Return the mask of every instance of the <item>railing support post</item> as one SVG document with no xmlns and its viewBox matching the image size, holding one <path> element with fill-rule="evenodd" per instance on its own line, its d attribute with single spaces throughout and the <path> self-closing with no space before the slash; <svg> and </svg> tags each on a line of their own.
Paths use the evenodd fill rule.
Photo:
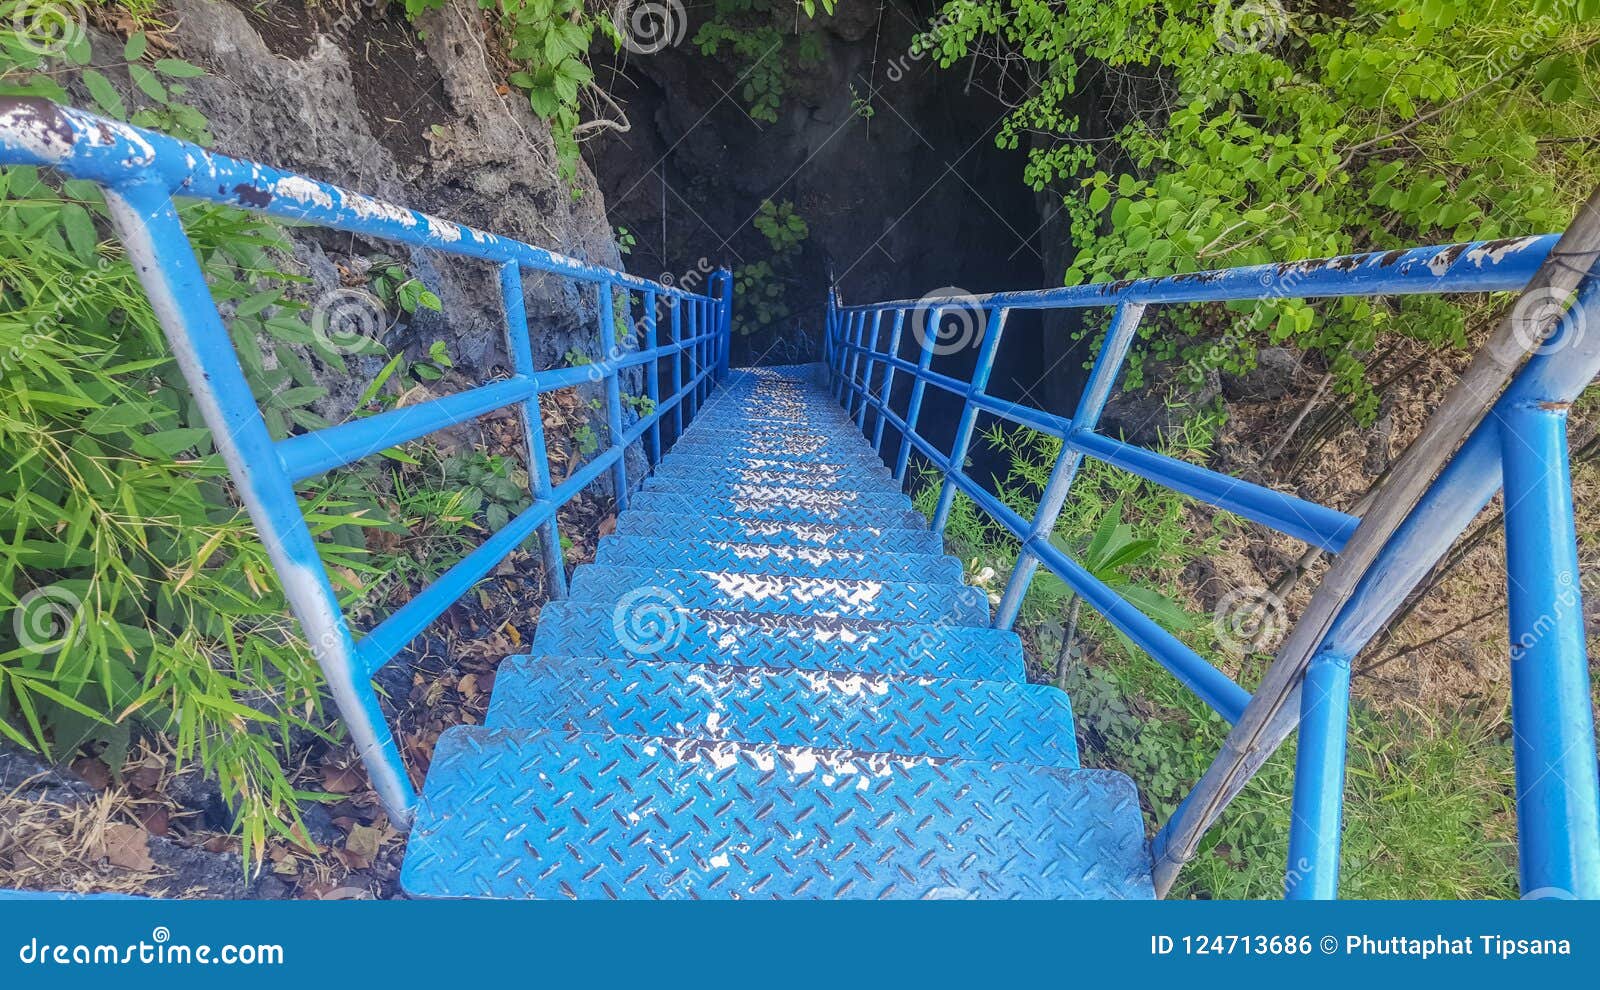
<svg viewBox="0 0 1600 990">
<path fill-rule="evenodd" d="M 903 485 L 908 466 L 912 446 L 910 435 L 916 432 L 926 386 L 924 375 L 931 367 L 936 348 L 939 321 L 942 317 L 942 307 L 935 305 L 929 307 L 923 314 L 923 322 L 920 327 L 913 321 L 913 335 L 920 337 L 921 348 L 918 366 L 918 373 L 915 377 L 904 422 L 905 428 L 900 439 L 893 480 Z"/>
<path fill-rule="evenodd" d="M 657 311 L 658 297 L 654 291 L 647 291 L 643 298 L 645 346 L 647 351 L 654 351 L 657 346 Z M 650 412 L 654 413 L 660 400 L 659 377 L 659 358 L 652 358 L 646 366 L 646 389 L 651 403 Z M 652 467 L 658 465 L 661 459 L 660 422 L 658 418 L 647 430 L 647 453 Z"/>
<path fill-rule="evenodd" d="M 619 514 L 626 510 L 628 501 L 628 485 L 625 448 L 625 435 L 622 418 L 620 371 L 613 368 L 604 378 L 606 398 L 606 407 L 611 448 L 618 449 L 618 454 L 611 468 L 616 509 Z M 600 300 L 600 330 L 601 352 L 608 359 L 617 352 L 617 342 L 614 297 L 615 287 L 609 280 L 599 284 Z"/>
<path fill-rule="evenodd" d="M 886 413 L 891 407 L 892 389 L 894 370 L 893 361 L 885 361 L 883 377 L 880 387 L 880 400 L 882 405 L 876 418 L 872 442 L 876 452 L 882 457 L 882 443 L 886 419 Z M 897 308 L 886 353 L 889 358 L 893 359 L 897 358 L 901 342 L 906 313 L 904 309 Z"/>
<path fill-rule="evenodd" d="M 383 806 L 396 827 L 409 828 L 416 801 L 400 752 L 385 720 L 374 689 L 356 659 L 355 644 L 313 540 L 212 297 L 203 272 L 166 189 L 151 179 L 106 189 L 106 200 L 113 222 L 211 434 L 218 453 L 236 481 L 240 497 L 282 581 L 285 596 L 328 683 L 329 691 Z"/>
<path fill-rule="evenodd" d="M 682 341 L 682 300 L 675 296 L 670 301 L 669 331 L 673 345 Z M 683 363 L 686 357 L 682 351 L 675 350 L 671 357 L 670 369 L 671 395 L 677 396 L 683 387 Z M 684 406 L 688 400 L 687 396 L 675 403 L 673 407 L 674 425 L 673 440 L 675 444 L 685 429 Z"/>
<path fill-rule="evenodd" d="M 1124 363 L 1145 309 L 1141 303 L 1122 303 L 1115 308 L 1100 353 L 1095 361 L 1072 421 L 1072 433 L 1091 432 L 1095 429 Z M 1062 438 L 1062 447 L 1035 513 L 1029 539 L 1049 539 L 1081 464 L 1082 453 L 1072 448 L 1070 435 Z M 1038 566 L 1038 559 L 1025 547 L 1020 553 L 996 611 L 994 628 L 1009 630 L 1013 627 L 1025 595 Z"/>
<path fill-rule="evenodd" d="M 1283 893 L 1288 900 L 1336 899 L 1338 890 L 1351 670 L 1350 657 L 1324 653 L 1314 658 L 1307 671 L 1301 694 L 1301 718 L 1292 803 L 1287 868 Z"/>
<path fill-rule="evenodd" d="M 531 378 L 535 377 L 520 265 L 515 262 L 507 262 L 499 268 L 508 347 L 514 373 Z M 553 489 L 540 407 L 539 393 L 535 392 L 522 405 L 521 412 L 532 494 L 536 500 L 549 500 Z M 567 583 L 557 521 L 553 513 L 550 520 L 539 528 L 539 537 L 548 583 L 548 592 L 552 598 L 564 598 L 567 593 Z"/>
<path fill-rule="evenodd" d="M 1506 532 L 1512 718 L 1521 889 L 1524 897 L 1600 898 L 1600 786 L 1567 449 L 1567 403 L 1521 403 L 1502 412 L 1500 425 Z"/>
<path fill-rule="evenodd" d="M 949 461 L 950 472 L 962 472 L 979 410 L 972 399 L 983 394 L 992 373 L 995 358 L 1005 325 L 1008 310 L 996 306 L 990 311 L 968 392 L 953 440 Z M 956 488 L 954 480 L 947 476 L 943 482 L 930 527 L 935 532 L 943 534 L 952 510 Z"/>
<path fill-rule="evenodd" d="M 716 271 L 716 277 L 719 281 L 717 334 L 718 350 L 718 361 L 716 379 L 719 382 L 725 381 L 730 373 L 731 357 L 731 338 L 733 291 L 734 287 L 732 274 L 726 267 Z"/>
<path fill-rule="evenodd" d="M 856 413 L 857 430 L 865 431 L 865 419 L 871 393 L 870 389 L 873 367 L 872 355 L 876 353 L 880 332 L 882 314 L 881 310 L 874 310 L 869 341 L 867 348 L 868 353 L 863 355 L 864 363 L 862 378 L 860 405 Z"/>
</svg>

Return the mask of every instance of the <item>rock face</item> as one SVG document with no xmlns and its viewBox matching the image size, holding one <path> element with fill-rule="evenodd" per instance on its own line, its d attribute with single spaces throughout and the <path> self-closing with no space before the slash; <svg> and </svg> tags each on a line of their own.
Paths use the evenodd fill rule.
<svg viewBox="0 0 1600 990">
<path fill-rule="evenodd" d="M 209 70 L 194 82 L 188 100 L 210 119 L 216 151 L 267 163 L 600 265 L 622 267 L 593 174 L 581 164 L 571 185 L 560 176 L 550 132 L 515 91 L 501 92 L 503 71 L 486 48 L 484 24 L 473 0 L 457 0 L 422 19 L 420 36 L 390 4 L 308 5 L 302 0 L 262 5 L 243 0 L 174 0 L 171 39 L 183 56 Z M 313 281 L 303 295 L 311 301 L 340 287 L 340 269 L 360 272 L 380 253 L 398 259 L 442 300 L 442 313 L 421 310 L 401 321 L 388 345 L 418 351 L 445 340 L 458 371 L 471 382 L 483 382 L 506 365 L 498 277 L 490 264 L 304 227 L 293 232 L 297 258 Z M 532 272 L 525 277 L 526 305 L 537 367 L 561 366 L 569 348 L 595 355 L 598 346 L 596 290 L 553 275 Z M 370 357 L 349 376 L 329 376 L 327 412 L 342 416 L 380 363 Z M 630 457 L 631 474 L 642 477 L 642 460 Z"/>
</svg>

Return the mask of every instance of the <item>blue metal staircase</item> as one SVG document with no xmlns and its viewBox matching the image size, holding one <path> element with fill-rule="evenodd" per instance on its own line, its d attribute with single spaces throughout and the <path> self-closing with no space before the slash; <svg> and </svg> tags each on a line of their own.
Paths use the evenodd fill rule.
<svg viewBox="0 0 1600 990">
<path fill-rule="evenodd" d="M 1563 233 L 1035 290 L 845 305 L 829 293 L 822 366 L 729 370 L 733 277 L 723 269 L 706 285 L 650 281 L 38 99 L 0 96 L 0 165 L 52 169 L 102 188 L 108 217 L 143 285 L 377 794 L 396 826 L 414 826 L 401 880 L 418 897 L 618 898 L 1148 897 L 1165 893 L 1231 799 L 1290 735 L 1299 730 L 1285 896 L 1337 896 L 1351 663 L 1485 505 L 1504 489 L 1520 882 L 1528 896 L 1600 897 L 1600 788 L 1566 439 L 1566 412 L 1600 369 L 1600 283 L 1600 195 Z M 1521 295 L 1359 517 L 1106 436 L 1098 421 L 1148 310 L 1253 299 L 1517 291 Z M 290 436 L 270 435 L 184 228 L 177 200 L 197 200 L 487 263 L 499 272 L 508 373 L 446 396 Z M 1050 538 L 1086 456 L 1322 550 L 1332 561 L 1271 665 L 1248 689 L 1097 578 Z M 297 483 L 508 406 L 522 413 L 532 503 L 404 605 L 364 632 L 349 623 L 297 500 Z M 1010 630 L 1038 568 L 1047 569 L 1231 726 L 1217 756 L 1147 847 L 1134 783 L 1118 773 L 1080 769 L 1067 697 L 1024 681 L 1022 643 Z M 420 799 L 372 677 L 519 546 L 537 537 L 551 596 L 528 654 L 502 664 L 486 726 L 450 729 L 440 740 Z M 1071 417 L 991 395 L 987 383 L 1012 310 L 1108 310 L 1093 369 Z M 981 415 L 1059 439 L 1061 452 L 1029 518 L 967 474 L 967 454 Z M 531 272 L 559 278 L 594 316 L 601 354 L 589 365 L 536 368 L 522 280 Z M 942 551 L 942 533 L 960 494 L 1015 540 L 1019 555 L 995 609 Z M 561 482 L 551 477 L 540 412 L 541 395 L 582 386 L 604 390 L 606 445 Z M 608 479 L 621 514 L 593 563 L 566 574 L 556 512 L 588 487 Z M 930 386 L 961 402 L 948 447 L 931 441 L 921 407 Z M 923 519 L 903 493 L 912 457 L 940 480 L 933 519 Z M 972 346 L 977 356 L 966 378 L 943 373 L 935 359 Z M 639 488 L 627 470 L 627 451 L 641 448 L 653 469 Z"/>
<path fill-rule="evenodd" d="M 568 601 L 547 606 L 529 653 L 501 666 L 486 726 L 452 728 L 441 737 L 422 796 L 401 881 L 412 895 L 445 897 L 702 898 L 1151 897 L 1150 866 L 1134 784 L 1120 773 L 1080 769 L 1069 702 L 1060 690 L 1023 681 L 1021 645 L 1013 633 L 991 629 L 987 596 L 967 585 L 861 436 L 807 367 L 733 372 L 602 541 L 595 563 L 576 569 Z"/>
</svg>

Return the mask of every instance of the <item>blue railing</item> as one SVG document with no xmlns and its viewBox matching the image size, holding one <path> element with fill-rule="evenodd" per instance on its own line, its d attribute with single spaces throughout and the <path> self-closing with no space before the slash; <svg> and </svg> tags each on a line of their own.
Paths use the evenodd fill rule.
<svg viewBox="0 0 1600 990">
<path fill-rule="evenodd" d="M 460 225 L 270 167 L 219 155 L 186 142 L 37 99 L 0 97 L 0 165 L 44 166 L 101 185 L 113 221 L 251 518 L 257 528 L 381 801 L 396 824 L 406 826 L 417 798 L 370 678 L 522 542 L 538 532 L 552 596 L 564 595 L 566 580 L 556 519 L 559 508 L 608 471 L 620 511 L 630 490 L 624 451 L 641 441 L 652 465 L 661 457 L 661 420 L 670 414 L 677 436 L 727 369 L 732 281 L 726 270 L 713 274 L 708 295 L 671 287 Z M 450 396 L 282 439 L 271 439 L 174 205 L 174 197 L 194 199 L 488 262 L 498 267 L 511 376 Z M 359 638 L 347 623 L 297 502 L 295 483 L 508 405 L 521 408 L 533 503 L 406 604 Z M 523 274 L 548 272 L 594 288 L 602 358 L 589 366 L 536 370 L 524 305 Z M 538 397 L 561 388 L 603 383 L 610 444 L 558 485 L 550 475 Z M 642 365 L 651 409 L 630 425 L 624 419 L 620 375 Z M 661 312 L 666 313 L 666 341 L 659 340 Z M 617 339 L 621 316 L 629 337 Z M 661 396 L 663 364 L 668 381 Z"/>
<path fill-rule="evenodd" d="M 998 629 L 1012 626 L 1032 578 L 1041 563 L 1233 726 L 1222 755 L 1154 839 L 1157 890 L 1164 892 L 1223 806 L 1300 721 L 1286 896 L 1318 899 L 1336 896 L 1351 661 L 1505 481 L 1514 725 L 1523 892 L 1600 898 L 1600 797 L 1566 449 L 1566 409 L 1600 369 L 1600 333 L 1583 333 L 1600 314 L 1592 230 L 1578 246 L 1550 235 L 1033 291 L 844 305 L 830 295 L 825 350 L 835 394 L 884 455 L 886 424 L 899 436 L 894 475 L 904 481 L 913 451 L 942 479 L 931 527 L 943 532 L 957 492 L 963 493 L 1021 544 L 995 618 Z M 1441 412 L 1440 475 L 1422 474 L 1409 501 L 1372 511 L 1367 520 L 1120 441 L 1096 429 L 1140 324 L 1151 306 L 1260 299 L 1525 290 L 1556 306 L 1517 306 L 1484 364 L 1505 370 L 1486 396 L 1465 395 Z M 1345 586 L 1333 589 L 1327 623 L 1312 622 L 1312 605 L 1253 696 L 1050 542 L 1051 532 L 1086 455 L 1341 556 L 1362 541 Z M 989 395 L 987 386 L 1011 311 L 1112 307 L 1110 324 L 1074 413 L 1068 418 Z M 984 413 L 1062 440 L 1062 450 L 1030 520 L 1016 513 L 963 470 L 979 416 Z M 957 379 L 933 370 L 942 319 L 957 310 L 978 352 L 970 379 Z M 962 403 L 948 451 L 917 432 L 928 387 L 953 394 Z M 902 374 L 912 382 L 903 408 L 890 400 Z M 1449 427 L 1471 435 L 1450 459 Z M 1500 395 L 1510 373 L 1530 350 L 1533 355 Z M 1463 379 L 1463 385 L 1493 377 L 1486 371 Z"/>
</svg>

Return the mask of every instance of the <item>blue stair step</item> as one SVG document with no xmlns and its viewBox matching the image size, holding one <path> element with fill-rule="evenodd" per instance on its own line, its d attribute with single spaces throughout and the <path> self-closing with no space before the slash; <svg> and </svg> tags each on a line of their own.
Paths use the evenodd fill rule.
<svg viewBox="0 0 1600 990">
<path fill-rule="evenodd" d="M 655 513 L 631 509 L 617 517 L 617 534 L 665 538 L 694 539 L 854 550 L 889 550 L 918 553 L 938 553 L 942 551 L 942 539 L 924 527 L 908 528 L 895 526 L 825 523 L 726 517 L 711 517 L 678 513 Z"/>
<path fill-rule="evenodd" d="M 1079 769 L 1071 706 L 1063 692 L 1026 682 L 1021 640 L 991 626 L 987 593 L 962 583 L 963 571 L 828 390 L 804 367 L 737 371 L 715 391 L 599 543 L 595 561 L 573 572 L 567 598 L 544 606 L 528 653 L 500 665 L 485 727 L 450 728 L 436 746 L 402 874 L 402 885 L 414 896 L 526 898 L 1146 898 L 1153 895 L 1143 822 L 1133 784 L 1120 773 Z"/>
<path fill-rule="evenodd" d="M 712 498 L 730 502 L 770 503 L 837 513 L 858 508 L 907 512 L 913 511 L 910 499 L 886 482 L 882 490 L 820 490 L 811 488 L 755 485 L 709 477 L 695 479 L 653 476 L 644 480 L 643 491 Z"/>
<path fill-rule="evenodd" d="M 741 483 L 787 487 L 801 486 L 821 490 L 864 488 L 879 490 L 899 490 L 886 469 L 876 471 L 778 462 L 753 463 L 706 458 L 685 458 L 675 461 L 668 456 L 655 470 L 651 478 L 701 478 L 724 479 Z"/>
<path fill-rule="evenodd" d="M 979 588 L 959 585 L 796 577 L 726 571 L 672 570 L 591 564 L 577 568 L 570 583 L 570 597 L 575 601 L 619 602 L 626 599 L 641 616 L 658 607 L 724 610 L 913 622 L 985 625 L 990 620 L 988 596 Z"/>
<path fill-rule="evenodd" d="M 439 738 L 402 872 L 402 887 L 417 897 L 717 899 L 1150 898 L 1153 892 L 1137 796 L 1129 779 L 1114 772 L 971 762 L 870 758 L 843 751 L 541 731 L 456 727 Z"/>
<path fill-rule="evenodd" d="M 721 516 L 779 521 L 822 523 L 847 523 L 851 525 L 909 529 L 926 528 L 927 522 L 921 515 L 907 508 L 891 508 L 842 506 L 834 507 L 818 502 L 807 505 L 798 505 L 775 498 L 719 498 L 713 495 L 700 496 L 658 491 L 639 491 L 629 498 L 629 507 L 641 512 L 680 514 L 694 516 Z"/>
<path fill-rule="evenodd" d="M 662 569 L 680 565 L 699 570 L 732 570 L 811 577 L 828 577 L 848 579 L 879 579 L 960 584 L 964 573 L 959 559 L 945 555 L 833 550 L 815 548 L 720 541 L 675 540 L 613 535 L 600 539 L 595 563 Z"/>
<path fill-rule="evenodd" d="M 544 606 L 530 648 L 539 654 L 648 659 L 665 661 L 951 677 L 975 680 L 1024 680 L 1024 657 L 1020 640 L 1014 633 L 984 627 L 905 623 L 676 608 L 661 617 L 661 623 L 641 629 L 613 604 L 561 601 Z"/>
<path fill-rule="evenodd" d="M 838 671 L 823 671 L 596 658 L 527 656 L 508 659 L 499 667 L 486 724 L 493 728 L 537 728 L 791 745 L 1068 768 L 1079 766 L 1071 712 L 1066 695 L 1053 687 L 1013 681 L 982 681 Z"/>
<path fill-rule="evenodd" d="M 798 451 L 788 450 L 778 445 L 746 445 L 734 440 L 708 435 L 704 438 L 683 437 L 673 445 L 673 452 L 681 457 L 708 458 L 744 464 L 778 461 L 787 463 L 870 470 L 883 468 L 883 461 L 870 447 L 846 450 L 839 449 Z"/>
</svg>

